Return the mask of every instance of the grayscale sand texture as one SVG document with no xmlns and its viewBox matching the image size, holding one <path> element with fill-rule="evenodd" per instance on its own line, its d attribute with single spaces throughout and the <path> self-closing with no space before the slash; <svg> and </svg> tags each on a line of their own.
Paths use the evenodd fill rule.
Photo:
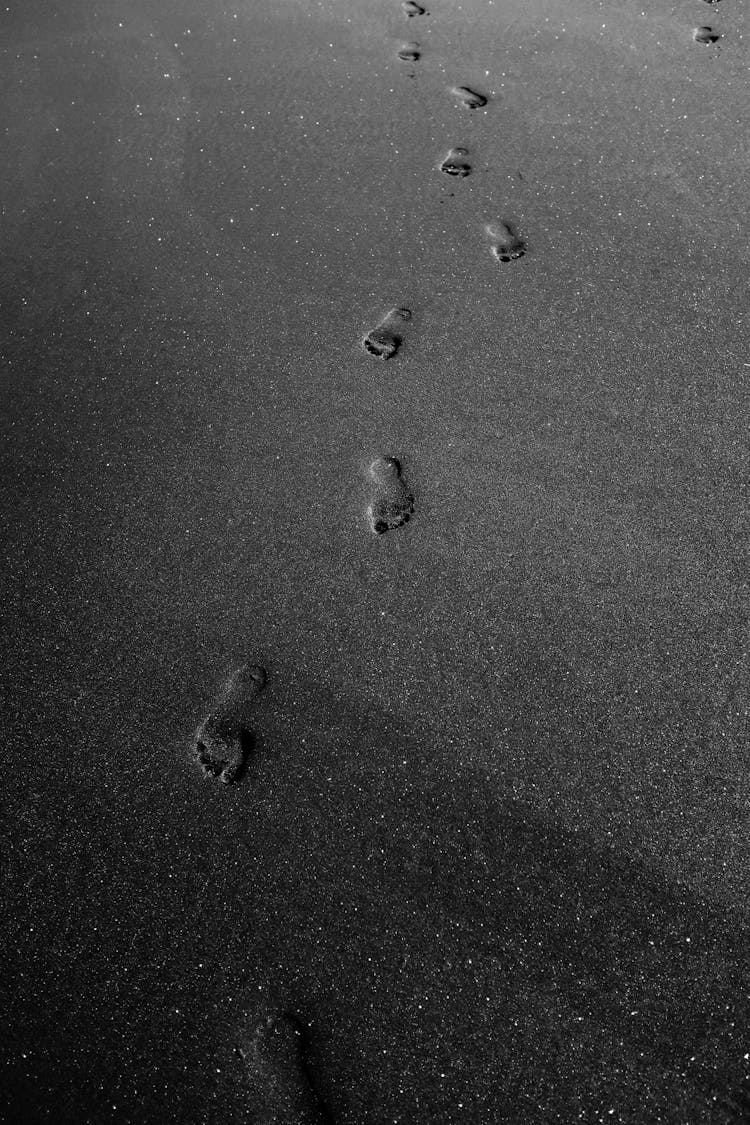
<svg viewBox="0 0 750 1125">
<path fill-rule="evenodd" d="M 725 1125 L 750 1118 L 750 748 L 748 738 L 748 149 L 750 15 L 742 0 L 428 0 L 410 17 L 398 0 L 7 0 L 0 11 L 0 309 L 5 733 L 0 1121 L 28 1125 L 331 1121 L 337 1125 L 596 1125 Z"/>
</svg>

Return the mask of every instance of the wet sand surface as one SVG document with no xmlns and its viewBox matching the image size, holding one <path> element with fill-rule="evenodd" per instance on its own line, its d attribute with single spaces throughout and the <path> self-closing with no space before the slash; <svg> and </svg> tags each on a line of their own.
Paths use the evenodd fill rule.
<svg viewBox="0 0 750 1125">
<path fill-rule="evenodd" d="M 0 159 L 6 752 L 4 883 L 9 899 L 3 977 L 11 987 L 0 1086 L 7 1121 L 362 1123 L 740 1122 L 750 1115 L 748 616 L 747 84 L 748 14 L 743 4 L 439 0 L 410 15 L 400 3 L 134 3 L 9 4 L 1 14 Z M 218 765 L 202 770 L 195 746 L 209 729 Z"/>
</svg>

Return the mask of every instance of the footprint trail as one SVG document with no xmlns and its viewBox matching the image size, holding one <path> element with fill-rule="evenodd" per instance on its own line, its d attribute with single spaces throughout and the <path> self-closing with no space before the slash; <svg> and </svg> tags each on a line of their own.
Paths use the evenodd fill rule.
<svg viewBox="0 0 750 1125">
<path fill-rule="evenodd" d="M 325 1125 L 331 1120 L 314 1089 L 305 1061 L 304 1040 L 302 1028 L 296 1019 L 289 1015 L 270 1017 L 255 1028 L 249 1040 L 237 1049 L 245 1065 L 254 1125 Z"/>
<path fill-rule="evenodd" d="M 376 492 L 367 509 L 368 518 L 372 531 L 379 535 L 401 526 L 409 521 L 414 511 L 414 498 L 402 478 L 400 463 L 393 457 L 377 457 L 369 467 L 369 474 L 376 486 Z"/>
<path fill-rule="evenodd" d="M 362 342 L 364 348 L 371 354 L 379 358 L 388 359 L 395 355 L 402 342 L 402 334 L 404 327 L 411 319 L 411 311 L 406 308 L 393 308 L 365 337 Z"/>
<path fill-rule="evenodd" d="M 216 779 L 226 785 L 232 784 L 240 777 L 253 741 L 253 736 L 248 726 L 253 704 L 266 682 L 266 673 L 259 665 L 244 665 L 234 673 L 216 705 L 200 726 L 195 737 L 195 755 L 205 775 Z"/>
</svg>

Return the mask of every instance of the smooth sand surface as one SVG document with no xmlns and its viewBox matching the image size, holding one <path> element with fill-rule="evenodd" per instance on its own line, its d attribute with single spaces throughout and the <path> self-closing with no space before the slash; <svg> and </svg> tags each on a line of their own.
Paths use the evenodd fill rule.
<svg viewBox="0 0 750 1125">
<path fill-rule="evenodd" d="M 240 1049 L 253 1027 L 286 1012 L 305 1030 L 305 1066 L 328 1120 L 343 1125 L 738 1122 L 750 1115 L 748 619 L 748 13 L 741 0 L 595 3 L 591 0 L 435 0 L 410 19 L 396 0 L 10 3 L 1 10 L 0 147 L 5 696 L 4 980 L 10 987 L 0 1087 L 7 1122 L 253 1122 L 253 1096 Z M 196 732 L 241 664 L 262 665 L 269 680 L 252 708 L 252 752 L 234 786 L 204 777 L 191 749 Z M 376 458 L 396 458 L 415 508 L 408 523 L 374 536 L 368 522 Z M 411 310 L 397 352 L 383 363 L 361 343 L 394 307 Z M 506 263 L 492 253 L 507 231 L 525 253 Z M 460 179 L 439 170 L 455 148 L 472 171 Z M 464 86 L 488 99 L 472 110 L 453 91 Z M 710 24 L 722 38 L 696 43 L 694 29 Z"/>
</svg>

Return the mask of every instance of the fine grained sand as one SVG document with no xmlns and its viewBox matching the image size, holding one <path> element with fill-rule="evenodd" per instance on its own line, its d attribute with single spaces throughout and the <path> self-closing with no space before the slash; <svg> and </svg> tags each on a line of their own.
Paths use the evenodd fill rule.
<svg viewBox="0 0 750 1125">
<path fill-rule="evenodd" d="M 0 13 L 3 390 L 6 822 L 3 877 L 10 906 L 2 978 L 10 987 L 0 1088 L 8 1122 L 219 1122 L 253 1120 L 242 1044 L 255 1026 L 287 1013 L 305 1033 L 305 1071 L 332 1122 L 734 1122 L 748 1115 L 748 982 L 747 509 L 747 8 L 739 3 L 435 2 L 410 19 L 397 1 L 78 4 L 27 3 Z M 190 742 L 241 665 L 262 665 L 269 681 L 249 713 L 253 750 L 234 786 L 203 777 Z M 367 518 L 375 459 L 396 458 L 414 501 L 410 521 L 373 536 Z M 382 364 L 361 343 L 394 307 L 412 311 L 397 352 Z M 466 149 L 467 177 L 440 173 L 451 150 Z M 504 230 L 523 243 L 523 258 L 496 260 Z M 472 110 L 453 92 L 462 87 L 488 98 Z M 694 29 L 711 24 L 717 44 L 695 42 Z"/>
</svg>

